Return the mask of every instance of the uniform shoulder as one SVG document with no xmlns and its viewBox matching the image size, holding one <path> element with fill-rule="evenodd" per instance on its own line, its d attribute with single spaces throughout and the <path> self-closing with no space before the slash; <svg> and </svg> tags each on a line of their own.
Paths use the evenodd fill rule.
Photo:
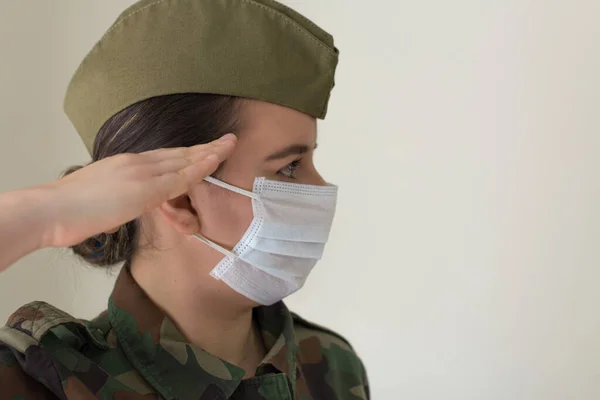
<svg viewBox="0 0 600 400">
<path fill-rule="evenodd" d="M 340 334 L 335 331 L 303 318 L 292 311 L 292 317 L 294 322 L 294 326 L 297 338 L 297 340 L 304 340 L 310 337 L 316 337 L 324 344 L 330 344 L 334 343 L 348 351 L 354 352 L 352 346 L 348 340 Z"/>
<path fill-rule="evenodd" d="M 344 337 L 335 331 L 325 327 L 316 323 L 303 318 L 299 315 L 293 312 L 292 313 L 292 318 L 294 321 L 294 328 L 298 335 L 299 332 L 300 336 L 309 335 L 315 335 L 324 337 L 328 337 L 333 340 L 342 342 L 344 346 L 352 350 L 352 346 L 348 340 Z"/>
<path fill-rule="evenodd" d="M 57 398 L 41 383 L 28 376 L 21 367 L 17 358 L 11 349 L 0 344 L 0 400 L 30 399 L 49 400 Z"/>
<path fill-rule="evenodd" d="M 5 325 L 0 328 L 0 385 L 2 389 L 0 393 L 0 400 L 21 398 L 32 399 L 55 399 L 60 392 L 63 383 L 58 376 L 54 367 L 55 359 L 53 354 L 45 348 L 43 344 L 46 337 L 59 338 L 61 345 L 70 346 L 74 343 L 83 343 L 76 327 L 84 327 L 83 322 L 76 319 L 67 313 L 44 302 L 37 301 L 22 306 L 11 315 Z"/>
<path fill-rule="evenodd" d="M 295 334 L 298 347 L 300 364 L 303 371 L 313 377 L 318 376 L 327 377 L 327 385 L 323 384 L 322 390 L 332 390 L 338 397 L 342 398 L 350 397 L 360 399 L 370 399 L 369 385 L 366 371 L 363 362 L 355 352 L 348 340 L 337 332 L 302 318 L 296 314 L 292 313 Z"/>
<path fill-rule="evenodd" d="M 37 346 L 49 332 L 53 332 L 60 340 L 81 342 L 81 339 L 97 342 L 96 338 L 92 334 L 88 328 L 88 322 L 74 317 L 68 313 L 42 301 L 35 301 L 21 307 L 10 316 L 4 326 L 0 328 L 0 343 L 17 351 L 23 353 L 31 346 Z M 96 344 L 102 346 L 101 342 Z"/>
<path fill-rule="evenodd" d="M 124 358 L 120 357 L 103 334 L 102 327 L 108 324 L 106 316 L 102 314 L 92 322 L 75 318 L 68 313 L 44 302 L 34 302 L 21 307 L 11 315 L 5 326 L 0 328 L 0 400 L 23 398 L 27 399 L 88 398 L 84 393 L 103 393 L 102 398 L 113 398 L 110 393 L 115 393 L 114 398 L 121 398 L 117 395 L 126 387 L 149 392 L 143 380 Z M 113 376 L 109 372 L 116 364 L 120 373 Z M 103 354 L 99 359 L 94 357 Z"/>
</svg>

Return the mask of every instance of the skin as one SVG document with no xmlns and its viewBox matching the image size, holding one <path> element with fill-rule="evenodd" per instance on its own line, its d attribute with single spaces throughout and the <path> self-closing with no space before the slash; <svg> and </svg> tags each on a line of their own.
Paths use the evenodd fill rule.
<svg viewBox="0 0 600 400">
<path fill-rule="evenodd" d="M 305 184 L 326 185 L 314 166 L 313 154 L 316 147 L 317 127 L 315 118 L 289 108 L 254 100 L 244 100 L 241 108 L 240 123 L 237 139 L 229 137 L 211 144 L 188 149 L 162 150 L 136 155 L 122 155 L 105 159 L 48 185 L 0 195 L 0 271 L 26 254 L 40 248 L 70 246 L 98 233 L 111 231 L 126 221 L 139 217 L 141 222 L 140 249 L 132 260 L 131 269 L 134 278 L 151 299 L 172 319 L 190 342 L 221 358 L 246 370 L 249 378 L 267 352 L 252 321 L 252 308 L 258 305 L 221 282 L 209 277 L 209 273 L 224 256 L 190 235 L 198 233 L 231 250 L 241 238 L 253 219 L 251 199 L 203 181 L 223 160 L 228 159 L 220 168 L 217 178 L 230 184 L 251 191 L 256 177 Z"/>
</svg>

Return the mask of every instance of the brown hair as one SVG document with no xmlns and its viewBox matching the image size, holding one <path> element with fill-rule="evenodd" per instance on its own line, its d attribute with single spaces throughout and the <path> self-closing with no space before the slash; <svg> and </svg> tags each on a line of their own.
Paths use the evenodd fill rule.
<svg viewBox="0 0 600 400">
<path fill-rule="evenodd" d="M 229 132 L 236 132 L 239 122 L 239 103 L 237 97 L 207 94 L 176 94 L 150 98 L 135 104 L 116 114 L 106 122 L 97 134 L 93 147 L 92 162 L 123 153 L 139 153 L 161 148 L 186 147 L 210 142 Z M 140 228 L 136 219 L 119 227 L 117 231 L 111 234 L 103 233 L 88 239 L 72 248 L 74 252 L 92 265 L 101 266 L 109 266 L 124 262 L 129 262 L 135 251 Z M 68 168 L 65 175 L 82 168 L 82 165 Z"/>
</svg>

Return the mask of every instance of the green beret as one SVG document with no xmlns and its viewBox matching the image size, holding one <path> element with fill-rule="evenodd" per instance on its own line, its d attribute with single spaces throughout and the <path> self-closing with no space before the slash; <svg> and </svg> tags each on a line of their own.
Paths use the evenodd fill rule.
<svg viewBox="0 0 600 400">
<path fill-rule="evenodd" d="M 325 118 L 339 54 L 331 35 L 297 12 L 273 0 L 141 0 L 123 12 L 101 39 L 87 55 L 75 73 L 67 90 L 64 107 L 67 114 L 90 152 L 96 135 L 104 123 L 118 112 L 137 102 L 156 96 L 181 93 L 206 93 L 236 96 L 266 101 L 288 107 L 321 119 Z"/>
</svg>

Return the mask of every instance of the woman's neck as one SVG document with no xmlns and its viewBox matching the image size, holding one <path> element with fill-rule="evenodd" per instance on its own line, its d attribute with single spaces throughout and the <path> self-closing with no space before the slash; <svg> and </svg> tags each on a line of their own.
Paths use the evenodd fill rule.
<svg viewBox="0 0 600 400">
<path fill-rule="evenodd" d="M 253 376 L 255 371 L 267 352 L 258 329 L 253 320 L 252 307 L 247 304 L 236 304 L 223 298 L 228 294 L 215 287 L 199 288 L 193 277 L 183 272 L 177 274 L 178 268 L 169 268 L 169 275 L 165 276 L 165 268 L 160 268 L 161 263 L 134 260 L 131 265 L 131 273 L 138 284 L 155 304 L 171 319 L 190 343 L 221 359 L 244 369 L 247 377 Z M 206 275 L 205 280 L 213 279 Z"/>
</svg>

